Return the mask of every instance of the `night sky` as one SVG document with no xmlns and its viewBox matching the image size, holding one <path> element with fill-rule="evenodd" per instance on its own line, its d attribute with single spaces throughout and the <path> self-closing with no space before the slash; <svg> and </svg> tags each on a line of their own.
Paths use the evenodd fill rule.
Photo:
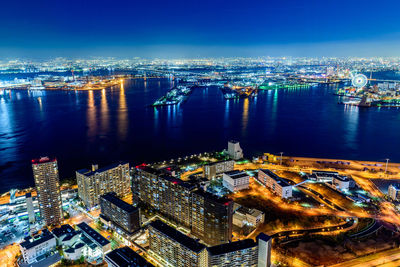
<svg viewBox="0 0 400 267">
<path fill-rule="evenodd" d="M 129 57 L 133 56 L 154 57 L 259 56 L 279 56 L 283 55 L 298 56 L 377 56 L 400 56 L 400 0 L 365 1 L 353 0 L 312 0 L 236 1 L 208 0 L 204 1 L 148 0 L 136 1 L 72 0 L 68 1 L 52 0 L 14 0 L 1 2 L 0 8 L 0 57 L 24 56 L 29 57 L 77 56 L 104 56 Z"/>
</svg>

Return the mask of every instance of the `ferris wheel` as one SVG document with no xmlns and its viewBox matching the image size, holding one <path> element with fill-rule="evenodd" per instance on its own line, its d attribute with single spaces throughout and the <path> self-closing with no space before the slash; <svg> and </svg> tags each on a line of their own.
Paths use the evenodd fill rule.
<svg viewBox="0 0 400 267">
<path fill-rule="evenodd" d="M 367 85 L 368 81 L 368 77 L 363 74 L 357 74 L 351 73 L 352 85 L 358 89 L 359 90 L 360 90 Z"/>
</svg>

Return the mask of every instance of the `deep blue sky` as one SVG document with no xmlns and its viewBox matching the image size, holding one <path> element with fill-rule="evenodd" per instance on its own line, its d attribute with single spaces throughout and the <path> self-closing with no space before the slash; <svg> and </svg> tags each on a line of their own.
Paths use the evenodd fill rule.
<svg viewBox="0 0 400 267">
<path fill-rule="evenodd" d="M 265 1 L 211 0 L 200 1 L 182 0 L 143 0 L 139 1 L 101 0 L 71 0 L 67 1 L 55 0 L 15 0 L 2 2 L 0 17 L 0 57 L 22 56 L 31 57 L 56 56 L 115 56 L 120 57 L 143 56 L 163 57 L 224 56 L 275 56 L 279 55 L 306 56 L 346 56 L 350 55 L 361 56 L 400 56 L 400 0 L 394 0 L 324 0 L 283 0 Z"/>
</svg>

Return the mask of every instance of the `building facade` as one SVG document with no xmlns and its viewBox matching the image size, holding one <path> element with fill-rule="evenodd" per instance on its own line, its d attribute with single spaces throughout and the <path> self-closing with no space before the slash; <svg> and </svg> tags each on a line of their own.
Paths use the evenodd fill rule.
<svg viewBox="0 0 400 267">
<path fill-rule="evenodd" d="M 97 165 L 93 165 L 91 170 L 85 169 L 77 171 L 76 175 L 78 187 L 78 194 L 80 198 L 84 203 L 87 208 L 91 208 L 99 204 L 100 196 L 109 192 L 115 192 L 119 196 L 123 196 L 130 193 L 131 187 L 131 181 L 129 169 L 129 163 L 117 163 L 101 169 L 97 169 Z"/>
<path fill-rule="evenodd" d="M 203 168 L 204 176 L 208 178 L 209 179 L 215 178 L 216 175 L 219 174 L 226 172 L 233 171 L 234 169 L 234 164 L 235 164 L 234 160 L 228 160 L 226 161 L 221 161 L 209 164 L 204 166 Z"/>
<path fill-rule="evenodd" d="M 229 141 L 228 144 L 228 155 L 234 160 L 238 160 L 243 158 L 243 151 L 238 141 Z"/>
<path fill-rule="evenodd" d="M 183 267 L 190 266 L 194 267 L 207 266 L 207 252 L 206 247 L 195 240 L 178 231 L 159 220 L 149 223 L 149 246 L 150 252 L 154 255 L 166 266 Z"/>
<path fill-rule="evenodd" d="M 196 188 L 193 184 L 184 182 L 173 177 L 163 174 L 157 170 L 147 167 L 143 167 L 138 169 L 134 179 L 135 187 L 138 191 L 138 197 L 143 204 L 154 209 L 165 218 L 174 222 L 191 230 L 193 235 L 203 240 L 208 244 L 215 245 L 231 241 L 232 231 L 233 201 L 226 198 L 219 198 L 212 194 L 208 193 Z"/>
<path fill-rule="evenodd" d="M 138 169 L 137 172 L 134 183 L 139 184 L 138 193 L 138 198 L 146 205 L 154 209 L 167 218 L 179 224 L 189 228 L 191 224 L 191 213 L 192 193 L 195 189 L 194 185 L 182 181 L 171 176 L 166 175 L 159 171 L 152 168 L 146 167 L 147 168 Z"/>
<path fill-rule="evenodd" d="M 82 238 L 85 244 L 86 244 L 85 249 L 82 253 L 86 256 L 87 255 L 93 258 L 103 258 L 105 254 L 111 251 L 111 243 L 99 233 L 84 222 L 79 223 L 75 226 L 81 231 L 84 238 Z"/>
<path fill-rule="evenodd" d="M 32 166 L 36 189 L 37 191 L 37 196 L 41 218 L 43 219 L 46 225 L 55 225 L 60 224 L 63 219 L 62 210 L 62 203 L 60 191 L 59 175 L 58 170 L 57 160 L 55 158 L 43 157 L 41 158 L 32 160 Z"/>
<path fill-rule="evenodd" d="M 400 199 L 400 186 L 397 184 L 391 184 L 390 186 L 389 184 L 388 191 L 388 195 L 390 199 L 397 201 Z"/>
<path fill-rule="evenodd" d="M 140 211 L 138 207 L 135 207 L 118 198 L 114 192 L 110 192 L 105 194 L 100 197 L 101 217 L 110 222 L 128 234 L 132 234 L 138 230 L 139 230 L 141 225 L 140 220 Z"/>
<path fill-rule="evenodd" d="M 265 213 L 261 211 L 256 209 L 252 209 L 242 206 L 240 206 L 240 207 L 236 209 L 234 208 L 233 220 L 233 224 L 239 227 L 242 227 L 246 225 L 249 226 L 256 227 L 261 224 L 264 223 L 265 217 Z M 239 204 L 234 203 L 234 207 Z"/>
<path fill-rule="evenodd" d="M 24 239 L 20 244 L 20 249 L 25 263 L 30 264 L 38 262 L 40 258 L 49 253 L 56 250 L 56 239 L 53 234 L 46 229 L 44 229 L 41 235 L 35 236 L 29 236 Z"/>
<path fill-rule="evenodd" d="M 338 172 L 326 171 L 313 170 L 311 174 L 310 176 L 309 174 L 309 179 L 314 180 L 318 182 L 333 182 L 334 177 L 339 176 Z"/>
<path fill-rule="evenodd" d="M 233 171 L 223 173 L 223 186 L 232 192 L 236 192 L 242 190 L 248 189 L 249 187 L 249 181 L 250 177 L 246 172 L 242 171 L 235 170 Z"/>
<path fill-rule="evenodd" d="M 258 248 L 257 244 L 254 240 L 250 239 L 243 240 L 211 247 L 208 248 L 209 253 L 208 260 L 209 258 L 208 266 L 213 267 L 239 267 L 244 266 L 253 267 L 257 267 L 258 263 Z"/>
<path fill-rule="evenodd" d="M 35 212 L 34 210 L 33 199 L 31 193 L 26 193 L 25 198 L 27 211 L 28 215 L 28 219 L 29 223 L 34 223 L 36 220 Z"/>
<path fill-rule="evenodd" d="M 271 238 L 263 233 L 260 233 L 256 238 L 256 242 L 252 239 L 248 239 L 207 247 L 197 241 L 178 231 L 160 220 L 157 220 L 150 223 L 149 228 L 149 238 L 150 254 L 154 256 L 161 262 L 163 266 L 176 266 L 227 267 L 240 267 L 244 266 L 255 267 L 271 267 Z"/>
<path fill-rule="evenodd" d="M 258 181 L 267 187 L 276 194 L 280 196 L 282 198 L 288 198 L 292 197 L 292 185 L 289 184 L 286 179 L 280 177 L 274 173 L 270 170 L 264 169 L 260 169 L 258 172 L 257 179 Z"/>
<path fill-rule="evenodd" d="M 271 249 L 272 241 L 271 237 L 263 233 L 260 233 L 256 238 L 256 239 L 258 246 L 258 262 L 257 266 L 260 267 L 270 267 L 271 265 Z"/>
<path fill-rule="evenodd" d="M 232 241 L 232 230 L 233 208 L 233 201 L 226 198 L 219 198 L 212 194 L 199 189 L 192 193 L 192 218 L 191 233 L 202 240 L 209 245 L 216 245 L 226 243 Z"/>
<path fill-rule="evenodd" d="M 348 177 L 339 175 L 334 177 L 332 183 L 335 188 L 339 190 L 348 190 L 350 187 L 350 179 Z"/>
<path fill-rule="evenodd" d="M 130 248 L 126 246 L 125 247 L 119 248 L 112 251 L 107 254 L 106 253 L 105 260 L 109 267 L 153 267 L 153 265 L 148 262 L 141 256 Z"/>
</svg>

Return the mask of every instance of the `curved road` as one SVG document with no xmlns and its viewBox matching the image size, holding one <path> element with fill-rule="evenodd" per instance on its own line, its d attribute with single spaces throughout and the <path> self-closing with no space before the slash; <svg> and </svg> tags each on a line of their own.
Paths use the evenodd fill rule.
<svg viewBox="0 0 400 267">
<path fill-rule="evenodd" d="M 272 235 L 271 234 L 271 238 L 277 238 L 282 239 L 280 238 L 287 239 L 293 237 L 294 237 L 298 238 L 300 234 L 300 236 L 311 233 L 317 233 L 322 232 L 326 233 L 327 232 L 331 232 L 344 229 L 349 228 L 354 225 L 355 221 L 355 219 L 350 219 L 349 221 L 343 224 L 333 226 L 316 228 L 310 229 L 304 229 L 296 230 L 284 231 L 276 233 Z"/>
</svg>

